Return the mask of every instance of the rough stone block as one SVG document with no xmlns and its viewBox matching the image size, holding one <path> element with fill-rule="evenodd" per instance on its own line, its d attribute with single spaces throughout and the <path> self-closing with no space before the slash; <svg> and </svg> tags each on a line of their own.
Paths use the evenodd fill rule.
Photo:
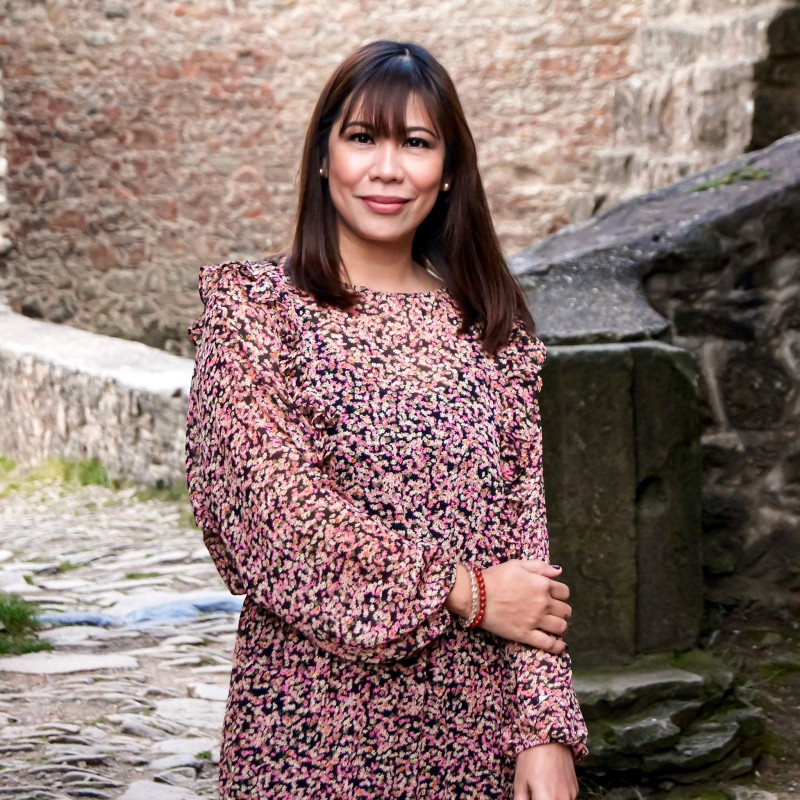
<svg viewBox="0 0 800 800">
<path fill-rule="evenodd" d="M 700 546 L 700 458 L 696 378 L 692 359 L 685 351 L 656 342 L 551 347 L 543 375 L 542 410 L 545 478 L 552 559 L 564 566 L 564 580 L 570 584 L 575 612 L 568 637 L 577 663 L 598 665 L 623 662 L 635 654 L 662 648 L 692 646 L 698 634 L 703 595 Z"/>
<path fill-rule="evenodd" d="M 636 607 L 635 454 L 632 401 L 630 388 L 633 360 L 629 347 L 611 345 L 551 348 L 544 373 L 541 406 L 543 422 L 544 468 L 552 558 L 564 567 L 564 579 L 570 584 L 575 612 L 569 635 L 570 649 L 581 663 L 623 662 L 635 653 Z"/>
<path fill-rule="evenodd" d="M 0 453 L 28 464 L 55 457 L 78 460 L 98 457 L 112 476 L 143 484 L 170 483 L 183 480 L 185 414 L 193 362 L 139 344 L 27 318 L 8 312 L 0 312 L 0 406 L 3 410 L 3 423 L 0 427 Z"/>
<path fill-rule="evenodd" d="M 692 357 L 687 351 L 658 343 L 631 344 L 634 365 L 633 388 L 635 428 L 637 500 L 636 505 L 637 549 L 637 648 L 640 652 L 694 644 L 697 640 L 703 605 L 700 535 L 701 456 L 699 434 L 697 374 Z"/>
</svg>

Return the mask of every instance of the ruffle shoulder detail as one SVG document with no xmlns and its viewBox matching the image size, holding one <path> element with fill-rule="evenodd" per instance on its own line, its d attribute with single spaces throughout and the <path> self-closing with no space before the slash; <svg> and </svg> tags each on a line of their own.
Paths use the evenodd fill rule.
<svg viewBox="0 0 800 800">
<path fill-rule="evenodd" d="M 507 345 L 500 349 L 494 358 L 500 373 L 504 384 L 510 391 L 515 392 L 522 388 L 536 396 L 541 389 L 541 382 L 540 373 L 546 359 L 546 347 L 537 336 L 527 333 L 521 321 L 516 319 Z"/>
<path fill-rule="evenodd" d="M 267 354 L 271 363 L 265 366 L 280 376 L 282 393 L 288 409 L 300 415 L 310 427 L 309 431 L 322 451 L 323 459 L 327 452 L 327 434 L 337 423 L 337 414 L 328 407 L 316 388 L 314 347 L 315 333 L 304 321 L 302 313 L 303 303 L 314 302 L 313 298 L 290 284 L 284 271 L 285 257 L 256 262 L 236 261 L 202 267 L 200 271 L 199 290 L 206 312 L 189 330 L 190 338 L 198 348 L 209 331 L 206 322 L 217 302 L 226 305 L 226 313 L 233 315 L 244 330 L 243 345 L 249 349 L 254 360 L 263 364 Z M 265 338 L 271 335 L 273 341 L 268 343 Z"/>
</svg>

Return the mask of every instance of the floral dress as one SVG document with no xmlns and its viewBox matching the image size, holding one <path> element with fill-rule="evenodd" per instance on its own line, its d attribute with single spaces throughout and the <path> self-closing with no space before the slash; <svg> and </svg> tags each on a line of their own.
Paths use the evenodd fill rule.
<svg viewBox="0 0 800 800">
<path fill-rule="evenodd" d="M 188 417 L 187 466 L 192 505 L 207 547 L 230 591 L 246 595 L 238 631 L 221 750 L 220 795 L 223 800 L 380 800 L 511 799 L 516 753 L 540 743 L 563 742 L 580 758 L 585 754 L 586 729 L 572 688 L 570 659 L 459 626 L 443 604 L 455 581 L 457 562 L 470 561 L 483 568 L 514 558 L 548 558 L 537 400 L 545 347 L 517 323 L 510 343 L 495 356 L 485 355 L 474 332 L 458 336 L 459 310 L 445 288 L 430 292 L 386 293 L 355 286 L 363 298 L 351 311 L 322 306 L 290 282 L 280 261 L 205 266 L 200 274 L 205 313 L 189 332 L 198 349 Z"/>
</svg>

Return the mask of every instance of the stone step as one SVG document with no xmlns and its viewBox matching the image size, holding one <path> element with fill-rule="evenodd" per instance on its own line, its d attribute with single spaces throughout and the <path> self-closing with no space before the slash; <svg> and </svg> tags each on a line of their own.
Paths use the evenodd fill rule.
<svg viewBox="0 0 800 800">
<path fill-rule="evenodd" d="M 774 0 L 651 0 L 648 6 L 648 15 L 653 18 L 663 18 L 675 15 L 700 14 L 705 15 L 725 13 L 732 14 L 767 6 L 772 7 L 776 6 Z"/>
<path fill-rule="evenodd" d="M 676 663 L 665 656 L 644 656 L 630 666 L 612 671 L 576 672 L 574 683 L 589 730 L 589 756 L 581 767 L 582 771 L 596 777 L 644 775 L 655 781 L 668 780 L 681 783 L 730 778 L 749 773 L 760 750 L 765 722 L 763 712 L 738 698 L 733 689 L 734 677 L 732 671 L 704 651 L 691 651 L 682 655 Z"/>
<path fill-rule="evenodd" d="M 616 146 L 648 146 L 660 151 L 694 153 L 699 148 L 738 154 L 746 148 L 751 132 L 754 64 L 749 60 L 705 62 L 655 75 L 639 75 L 621 82 L 614 88 L 613 105 L 614 142 Z"/>
<path fill-rule="evenodd" d="M 624 187 L 624 195 L 634 195 L 664 186 L 715 165 L 722 156 L 712 153 L 675 154 L 671 155 L 652 154 L 646 147 L 620 147 L 598 150 L 593 154 L 592 171 L 595 178 L 595 187 L 597 192 L 603 191 L 607 193 L 614 187 Z M 611 206 L 606 202 L 604 208 Z"/>
<path fill-rule="evenodd" d="M 720 700 L 732 687 L 733 673 L 713 658 L 699 651 L 685 658 L 678 666 L 662 656 L 646 656 L 638 658 L 632 665 L 611 670 L 575 670 L 574 684 L 585 718 L 591 720 L 629 716 L 655 704 L 670 701 L 691 701 L 712 702 Z"/>
<path fill-rule="evenodd" d="M 673 15 L 668 18 L 644 24 L 639 30 L 638 39 L 640 50 L 639 68 L 662 71 L 671 67 L 679 67 L 698 62 L 709 53 L 721 60 L 733 61 L 745 59 L 755 62 L 766 58 L 769 53 L 767 29 L 775 14 L 775 5 L 767 5 L 733 17 L 729 14 L 709 15 Z"/>
</svg>

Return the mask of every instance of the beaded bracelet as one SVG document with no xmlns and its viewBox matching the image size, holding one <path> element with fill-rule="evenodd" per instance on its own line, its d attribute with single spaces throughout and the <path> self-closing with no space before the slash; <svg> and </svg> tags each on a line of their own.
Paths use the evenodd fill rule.
<svg viewBox="0 0 800 800">
<path fill-rule="evenodd" d="M 459 618 L 459 622 L 463 628 L 469 628 L 475 618 L 479 604 L 479 589 L 478 582 L 472 564 L 465 563 L 463 566 L 465 566 L 470 579 L 471 587 L 471 604 L 469 617 L 465 618 Z"/>
<path fill-rule="evenodd" d="M 475 576 L 478 587 L 478 595 L 479 603 L 477 612 L 469 627 L 476 628 L 481 624 L 484 618 L 486 610 L 486 591 L 485 584 L 482 572 L 472 565 L 472 570 Z"/>
<path fill-rule="evenodd" d="M 471 588 L 471 596 L 472 600 L 470 614 L 468 618 L 459 618 L 460 625 L 465 628 L 473 628 L 479 626 L 485 616 L 486 604 L 486 596 L 485 585 L 482 573 L 474 564 L 468 563 L 464 565 L 467 569 L 470 578 Z"/>
</svg>

